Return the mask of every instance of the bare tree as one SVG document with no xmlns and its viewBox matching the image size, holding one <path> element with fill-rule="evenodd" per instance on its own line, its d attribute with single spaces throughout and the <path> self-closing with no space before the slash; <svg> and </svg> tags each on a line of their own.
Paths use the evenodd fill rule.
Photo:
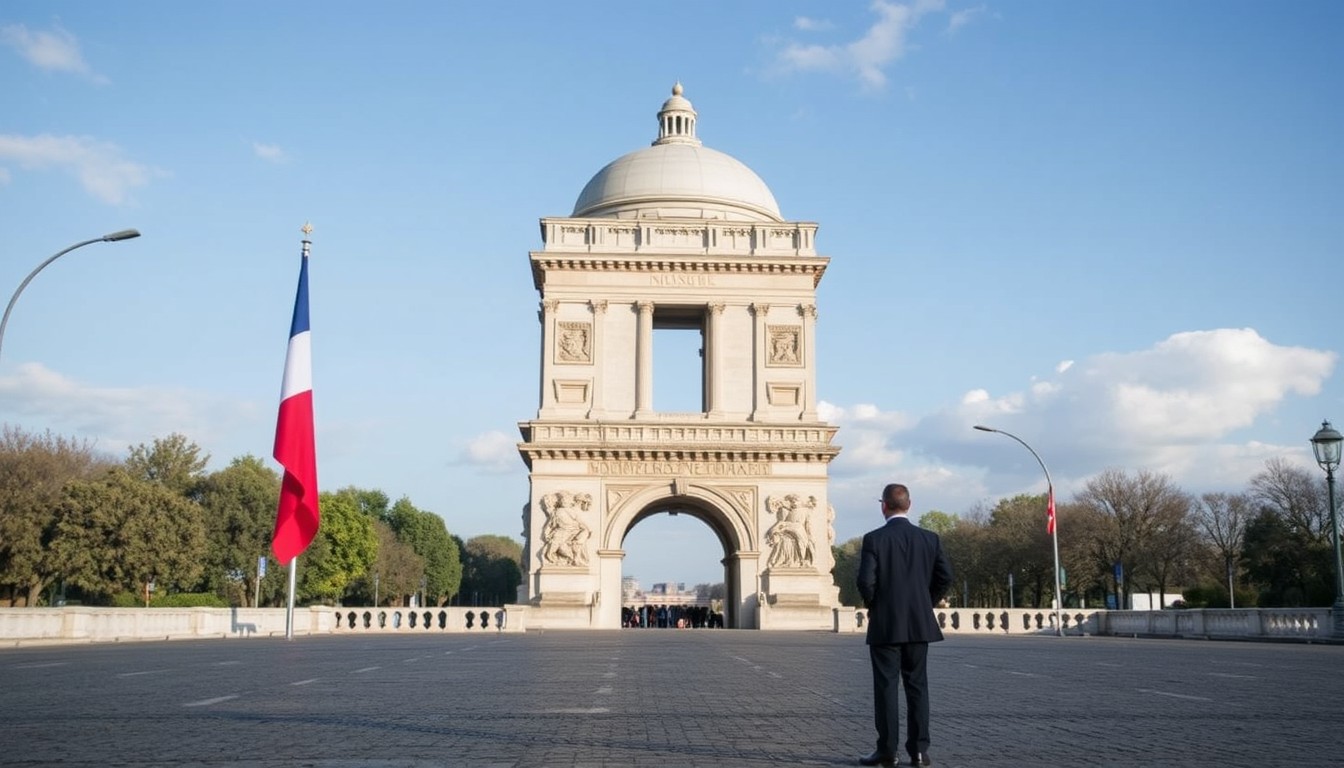
<svg viewBox="0 0 1344 768">
<path fill-rule="evenodd" d="M 1246 526 L 1254 511 L 1254 502 L 1248 494 L 1206 493 L 1200 497 L 1196 515 L 1197 522 L 1205 540 L 1215 551 L 1223 567 L 1229 590 L 1229 607 L 1235 608 L 1235 588 L 1237 571 L 1244 544 Z"/>
<path fill-rule="evenodd" d="M 1134 577 L 1151 579 L 1154 587 L 1167 578 L 1168 568 L 1157 563 L 1164 559 L 1170 564 L 1177 555 L 1157 539 L 1172 533 L 1174 524 L 1190 509 L 1190 499 L 1166 475 L 1143 470 L 1132 476 L 1122 470 L 1107 469 L 1090 481 L 1076 499 L 1078 504 L 1088 508 L 1101 517 L 1091 543 L 1092 554 L 1099 568 L 1107 569 L 1116 567 L 1131 578 L 1113 578 L 1116 594 L 1120 596 L 1120 606 L 1124 605 L 1132 591 Z"/>
<path fill-rule="evenodd" d="M 1281 458 L 1276 457 L 1266 461 L 1265 469 L 1252 478 L 1250 492 L 1254 500 L 1272 508 L 1282 517 L 1294 533 L 1304 534 L 1313 539 L 1324 539 L 1330 530 L 1330 523 L 1323 483 L 1304 468 L 1292 464 Z"/>
</svg>

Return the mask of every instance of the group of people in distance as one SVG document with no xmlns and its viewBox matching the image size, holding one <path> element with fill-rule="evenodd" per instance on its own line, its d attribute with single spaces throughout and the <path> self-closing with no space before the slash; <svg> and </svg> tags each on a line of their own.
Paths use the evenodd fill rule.
<svg viewBox="0 0 1344 768">
<path fill-rule="evenodd" d="M 643 605 L 638 607 L 627 606 L 622 609 L 622 626 L 628 628 L 724 628 L 724 618 L 722 613 L 714 611 L 709 606 L 693 605 Z"/>
</svg>

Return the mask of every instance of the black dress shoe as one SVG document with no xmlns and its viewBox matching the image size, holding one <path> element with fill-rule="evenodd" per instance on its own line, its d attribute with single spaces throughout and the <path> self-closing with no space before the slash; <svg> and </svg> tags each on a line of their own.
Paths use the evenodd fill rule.
<svg viewBox="0 0 1344 768">
<path fill-rule="evenodd" d="M 859 758 L 858 763 L 863 766 L 882 766 L 885 768 L 893 768 L 896 764 L 894 755 L 883 755 L 875 750 L 874 752 L 867 756 Z"/>
<path fill-rule="evenodd" d="M 915 766 L 932 766 L 932 761 L 930 757 L 927 753 L 919 753 L 912 756 L 911 759 L 910 765 Z"/>
</svg>

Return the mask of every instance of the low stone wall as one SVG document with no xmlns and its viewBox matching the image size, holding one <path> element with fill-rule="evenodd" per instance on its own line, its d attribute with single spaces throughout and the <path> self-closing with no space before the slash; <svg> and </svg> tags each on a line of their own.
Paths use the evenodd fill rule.
<svg viewBox="0 0 1344 768">
<path fill-rule="evenodd" d="M 1052 610 L 1044 609 L 938 608 L 934 612 L 940 627 L 945 635 L 1055 635 L 1055 615 Z M 1102 634 L 1100 620 L 1101 611 L 1072 609 L 1061 611 L 1060 618 L 1066 635 L 1089 635 Z M 836 610 L 835 627 L 836 632 L 866 632 L 867 610 L 849 608 Z"/>
<path fill-rule="evenodd" d="M 1305 642 L 1342 642 L 1344 638 L 1333 639 L 1330 608 L 1298 608 L 1294 609 L 1176 609 L 1149 611 L 1065 610 L 1059 615 L 1066 635 L 1086 635 L 1215 639 L 1282 640 Z M 945 635 L 1056 635 L 1054 611 L 1045 609 L 936 609 L 935 614 Z M 866 612 L 862 609 L 837 609 L 835 627 L 837 632 L 863 632 L 866 627 Z"/>
<path fill-rule="evenodd" d="M 283 637 L 286 633 L 286 608 L 106 608 L 75 606 L 56 608 L 0 608 L 0 646 L 88 642 L 106 642 L 204 638 Z M 525 606 L 497 607 L 441 607 L 407 608 L 316 607 L 294 608 L 292 632 L 296 635 L 433 632 L 521 632 L 527 627 Z"/>
<path fill-rule="evenodd" d="M 1322 642 L 1331 641 L 1331 613 L 1329 608 L 1296 608 L 1292 609 L 1189 609 L 1154 611 L 1101 611 L 1102 634 L 1115 635 L 1179 637 L 1183 638 L 1288 640 Z"/>
</svg>

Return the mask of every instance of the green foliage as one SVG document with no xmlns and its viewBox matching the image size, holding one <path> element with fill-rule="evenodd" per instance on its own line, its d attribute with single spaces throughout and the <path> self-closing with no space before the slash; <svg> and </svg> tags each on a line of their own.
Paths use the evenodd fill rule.
<svg viewBox="0 0 1344 768">
<path fill-rule="evenodd" d="M 350 494 L 339 492 L 335 494 L 321 493 L 319 500 L 321 519 L 318 534 L 299 563 L 298 596 L 305 601 L 335 602 L 341 600 L 349 586 L 368 573 L 376 560 L 378 543 L 373 519 L 362 513 L 356 499 Z"/>
<path fill-rule="evenodd" d="M 198 493 L 204 516 L 209 547 L 204 578 L 205 586 L 236 606 L 251 605 L 257 594 L 257 563 L 260 556 L 271 558 L 262 586 L 261 597 L 263 603 L 274 603 L 283 599 L 286 579 L 285 569 L 273 559 L 270 549 L 280 485 L 280 477 L 256 457 L 248 455 L 234 460 L 229 466 L 204 478 L 198 485 Z"/>
<path fill-rule="evenodd" d="M 199 506 L 161 484 L 140 480 L 121 468 L 114 468 L 96 479 L 69 482 L 57 509 L 56 534 L 51 547 L 62 563 L 66 581 L 91 592 L 108 595 L 123 591 L 138 591 L 146 582 L 156 582 L 160 589 L 179 590 L 195 586 L 202 572 L 206 548 L 203 522 Z"/>
<path fill-rule="evenodd" d="M 425 561 L 410 545 L 398 539 L 391 527 L 380 519 L 374 522 L 379 542 L 377 558 L 373 571 L 377 578 L 376 583 L 367 575 L 362 581 L 364 596 L 372 604 L 375 594 L 380 604 L 399 605 L 408 605 L 410 596 L 418 592 L 425 577 Z"/>
<path fill-rule="evenodd" d="M 0 604 L 37 605 L 42 592 L 61 572 L 63 563 L 49 547 L 56 533 L 56 517 L 53 512 L 60 501 L 65 485 L 73 480 L 86 479 L 104 471 L 110 464 L 110 460 L 96 453 L 89 442 L 54 436 L 49 432 L 39 435 L 6 424 L 0 434 L 0 584 L 9 594 Z"/>
<path fill-rule="evenodd" d="M 140 444 L 130 449 L 124 464 L 126 471 L 135 478 L 163 485 L 177 493 L 192 496 L 196 485 L 200 480 L 209 461 L 209 454 L 202 455 L 199 446 L 181 434 L 173 433 L 167 437 L 154 439 L 151 446 Z"/>
<path fill-rule="evenodd" d="M 958 515 L 950 514 L 937 510 L 931 510 L 919 516 L 918 525 L 922 528 L 934 532 L 941 537 L 954 530 L 958 521 Z"/>
<path fill-rule="evenodd" d="M 448 532 L 443 519 L 436 514 L 418 509 L 404 496 L 392 506 L 386 518 L 399 539 L 409 545 L 424 560 L 425 566 L 426 589 L 429 596 L 428 602 L 434 604 L 446 602 L 459 593 L 463 572 L 459 545 Z"/>
<path fill-rule="evenodd" d="M 461 592 L 464 604 L 479 605 L 502 605 L 516 600 L 517 590 L 522 580 L 522 544 L 508 537 L 496 535 L 481 535 L 468 540 L 463 547 L 463 571 Z"/>
<path fill-rule="evenodd" d="M 202 607 L 225 608 L 230 607 L 228 602 L 214 593 L 177 593 L 160 595 L 156 593 L 151 593 L 150 608 L 169 608 Z M 128 592 L 121 592 L 113 596 L 110 602 L 113 607 L 121 607 L 130 608 L 145 607 L 143 593 L 136 594 Z"/>
<path fill-rule="evenodd" d="M 832 552 L 834 563 L 832 574 L 839 591 L 840 602 L 845 606 L 862 607 L 863 603 L 857 585 L 857 577 L 862 538 L 856 537 L 837 545 L 832 545 Z"/>
</svg>

